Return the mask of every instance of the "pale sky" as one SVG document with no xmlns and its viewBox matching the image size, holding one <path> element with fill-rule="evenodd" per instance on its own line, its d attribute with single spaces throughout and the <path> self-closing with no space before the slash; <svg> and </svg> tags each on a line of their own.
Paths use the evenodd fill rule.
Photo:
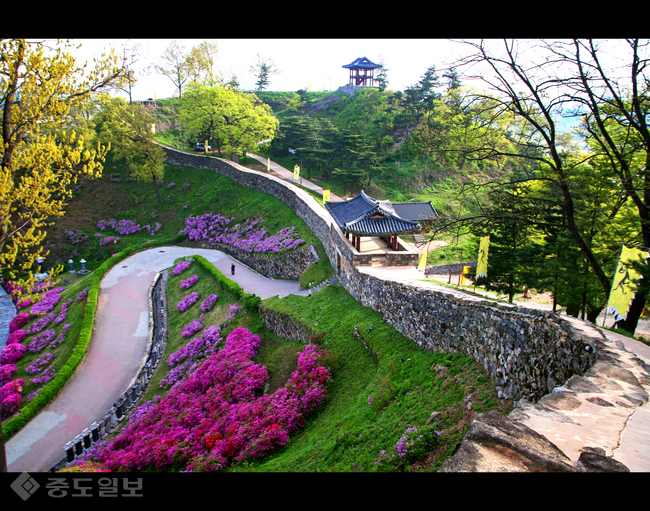
<svg viewBox="0 0 650 511">
<path fill-rule="evenodd" d="M 282 73 L 270 77 L 269 91 L 295 91 L 309 88 L 316 91 L 335 90 L 349 81 L 349 71 L 341 67 L 360 57 L 366 57 L 377 64 L 382 58 L 388 70 L 388 89 L 401 90 L 416 83 L 429 67 L 433 65 L 440 71 L 456 57 L 462 45 L 443 39 L 216 39 L 208 39 L 218 44 L 217 68 L 227 76 L 235 74 L 243 90 L 251 90 L 255 88 L 256 79 L 249 69 L 255 62 L 257 53 L 273 60 Z M 102 49 L 111 44 L 120 49 L 125 43 L 141 45 L 142 60 L 140 66 L 156 63 L 172 39 L 73 39 L 72 43 L 83 43 L 77 55 L 84 59 L 100 54 Z M 163 75 L 153 72 L 149 75 L 141 78 L 134 90 L 134 100 L 141 100 L 151 97 L 164 98 L 171 97 L 175 90 L 172 80 Z M 188 50 L 207 39 L 177 39 Z"/>
</svg>

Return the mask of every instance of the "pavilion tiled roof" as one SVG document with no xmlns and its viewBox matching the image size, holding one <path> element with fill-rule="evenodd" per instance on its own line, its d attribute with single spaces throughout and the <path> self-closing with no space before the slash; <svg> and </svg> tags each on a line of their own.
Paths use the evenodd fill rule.
<svg viewBox="0 0 650 511">
<path fill-rule="evenodd" d="M 366 195 L 362 190 L 359 195 L 347 201 L 326 202 L 325 206 L 332 216 L 341 230 L 363 236 L 378 236 L 393 235 L 412 231 L 420 228 L 420 224 L 414 220 L 404 218 L 395 211 L 398 204 L 393 204 L 389 201 L 382 201 L 373 199 Z"/>
<path fill-rule="evenodd" d="M 375 69 L 380 66 L 372 62 L 364 56 L 363 58 L 358 58 L 351 63 L 347 65 L 342 66 L 343 68 L 350 69 Z"/>
</svg>

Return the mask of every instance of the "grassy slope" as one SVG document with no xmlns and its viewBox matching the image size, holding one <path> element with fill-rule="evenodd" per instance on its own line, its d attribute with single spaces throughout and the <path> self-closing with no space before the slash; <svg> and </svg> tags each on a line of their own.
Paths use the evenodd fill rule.
<svg viewBox="0 0 650 511">
<path fill-rule="evenodd" d="M 311 418 L 305 428 L 274 456 L 265 460 L 245 464 L 232 470 L 271 471 L 371 471 L 381 449 L 389 450 L 409 426 L 424 426 L 433 412 L 442 412 L 437 418 L 442 435 L 440 445 L 412 469 L 435 470 L 452 452 L 464 434 L 467 426 L 477 412 L 493 409 L 508 410 L 511 404 L 499 400 L 483 369 L 471 359 L 465 356 L 434 353 L 421 349 L 390 326 L 375 312 L 357 303 L 343 288 L 330 286 L 309 297 L 292 296 L 265 300 L 264 305 L 289 314 L 307 324 L 323 336 L 319 343 L 332 354 L 333 382 L 329 390 L 329 398 L 323 409 Z M 469 412 L 463 401 L 468 395 L 475 406 Z M 353 334 L 355 325 L 368 347 Z M 448 368 L 439 372 L 439 365 Z"/>
<path fill-rule="evenodd" d="M 419 348 L 388 325 L 373 311 L 359 305 L 344 289 L 329 287 L 308 298 L 294 297 L 266 300 L 265 305 L 290 313 L 324 334 L 322 343 L 333 355 L 334 381 L 327 404 L 288 445 L 271 458 L 233 468 L 234 471 L 328 471 L 371 470 L 380 450 L 390 448 L 409 425 L 423 425 L 434 411 L 443 412 L 438 419 L 443 433 L 440 447 L 416 467 L 435 469 L 462 438 L 468 422 L 476 411 L 498 408 L 507 409 L 510 404 L 497 401 L 492 385 L 480 367 L 467 357 L 431 353 Z M 164 226 L 155 238 L 172 236 L 182 227 L 185 216 L 214 212 L 235 217 L 235 224 L 253 216 L 272 232 L 287 225 L 295 225 L 304 239 L 315 244 L 322 254 L 322 244 L 289 208 L 269 195 L 242 187 L 209 171 L 167 166 L 162 191 L 163 207 L 159 208 L 152 184 L 128 182 L 126 171 L 117 163 L 108 161 L 103 179 L 85 185 L 69 205 L 66 216 L 59 220 L 48 237 L 51 252 L 47 262 L 64 264 L 70 257 L 86 259 L 91 270 L 110 255 L 108 247 L 100 249 L 92 234 L 114 234 L 96 229 L 97 220 L 129 218 L 143 225 L 159 221 Z M 267 392 L 282 386 L 295 366 L 302 344 L 277 338 L 264 327 L 257 316 L 242 312 L 235 324 L 249 327 L 263 338 L 257 361 L 269 367 L 271 378 Z M 178 348 L 178 333 L 185 323 L 172 313 L 169 320 L 173 339 L 167 354 Z M 64 233 L 66 229 L 82 230 L 90 239 L 83 244 L 71 246 Z M 147 238 L 146 234 L 123 237 L 116 249 Z M 221 303 L 214 313 L 214 321 L 219 322 L 230 300 Z M 366 338 L 369 350 L 352 334 L 355 324 Z M 179 299 L 172 281 L 170 289 L 170 310 Z M 474 411 L 466 411 L 462 400 L 471 393 Z M 154 382 L 145 400 L 158 391 Z M 186 181 L 192 184 L 186 191 L 180 188 Z M 447 367 L 447 371 L 437 372 L 438 364 Z M 375 402 L 369 406 L 368 397 L 372 394 Z M 172 182 L 177 184 L 168 191 L 166 185 Z"/>
</svg>

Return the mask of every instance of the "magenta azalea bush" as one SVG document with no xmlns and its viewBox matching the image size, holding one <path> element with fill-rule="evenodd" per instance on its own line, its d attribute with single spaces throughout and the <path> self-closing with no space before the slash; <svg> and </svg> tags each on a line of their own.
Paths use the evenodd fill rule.
<svg viewBox="0 0 650 511">
<path fill-rule="evenodd" d="M 191 337 L 196 333 L 203 328 L 203 320 L 204 322 L 203 313 L 199 318 L 193 321 L 187 325 L 185 325 L 183 331 L 181 335 L 186 338 Z"/>
<path fill-rule="evenodd" d="M 0 419 L 4 419 L 10 416 L 15 411 L 17 411 L 22 393 L 22 386 L 24 383 L 24 379 L 18 379 L 7 383 L 0 387 Z"/>
<path fill-rule="evenodd" d="M 30 310 L 30 316 L 44 315 L 50 313 L 57 304 L 61 297 L 60 293 L 64 290 L 63 286 L 58 288 L 54 288 L 47 291 L 42 295 L 41 300 L 34 304 Z"/>
<path fill-rule="evenodd" d="M 26 325 L 30 320 L 30 315 L 27 313 L 20 313 L 15 315 L 12 319 L 9 324 L 9 332 L 12 333 Z"/>
<path fill-rule="evenodd" d="M 219 295 L 214 294 L 210 294 L 201 304 L 201 309 L 204 313 L 210 311 L 214 306 L 215 305 Z"/>
<path fill-rule="evenodd" d="M 190 216 L 185 219 L 185 228 L 179 232 L 187 235 L 191 241 L 207 241 L 211 243 L 224 243 L 250 253 L 277 253 L 296 248 L 305 242 L 298 237 L 294 227 L 289 227 L 278 231 L 275 235 L 269 236 L 268 231 L 261 229 L 256 229 L 257 222 L 239 230 L 229 231 L 228 225 L 233 218 L 228 219 L 221 215 L 208 213 L 202 216 Z"/>
<path fill-rule="evenodd" d="M 197 274 L 196 274 L 191 277 L 185 280 L 180 282 L 180 287 L 183 289 L 188 289 L 195 285 L 199 278 Z"/>
<path fill-rule="evenodd" d="M 13 343 L 4 347 L 0 353 L 0 365 L 9 364 L 14 364 L 23 357 L 28 347 L 20 343 Z"/>
<path fill-rule="evenodd" d="M 197 292 L 192 292 L 184 297 L 177 305 L 178 311 L 184 312 L 192 305 L 197 301 L 199 296 Z"/>
<path fill-rule="evenodd" d="M 191 265 L 191 261 L 181 261 L 176 265 L 172 271 L 172 274 L 176 276 L 179 275 L 185 271 Z"/>
<path fill-rule="evenodd" d="M 218 470 L 250 458 L 262 457 L 289 440 L 289 436 L 303 426 L 306 415 L 320 405 L 326 397 L 326 391 L 331 378 L 329 370 L 319 364 L 325 352 L 315 345 L 307 345 L 299 357 L 297 368 L 284 387 L 269 395 L 255 396 L 268 377 L 267 368 L 252 361 L 260 345 L 260 338 L 244 328 L 236 328 L 227 338 L 223 347 L 208 357 L 192 374 L 157 403 L 146 402 L 147 410 L 121 432 L 117 438 L 88 458 L 113 471 L 162 470 L 186 466 L 187 471 L 203 471 Z"/>
</svg>

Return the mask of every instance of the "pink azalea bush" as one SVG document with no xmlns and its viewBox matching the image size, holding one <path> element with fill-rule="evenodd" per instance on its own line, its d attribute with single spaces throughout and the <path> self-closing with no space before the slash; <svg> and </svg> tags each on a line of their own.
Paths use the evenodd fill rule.
<svg viewBox="0 0 650 511">
<path fill-rule="evenodd" d="M 0 353 L 0 365 L 9 364 L 14 364 L 23 357 L 28 347 L 20 343 L 13 343 L 4 347 Z"/>
<path fill-rule="evenodd" d="M 17 411 L 19 402 L 22 394 L 22 390 L 21 388 L 24 383 L 24 379 L 19 379 L 14 381 L 10 381 L 2 386 L 0 389 L 0 419 L 4 419 L 10 416 L 15 411 Z"/>
<path fill-rule="evenodd" d="M 8 336 L 6 343 L 8 345 L 14 343 L 21 343 L 24 339 L 26 337 L 27 333 L 24 329 L 18 329 L 14 331 Z"/>
<path fill-rule="evenodd" d="M 30 315 L 27 313 L 20 313 L 15 315 L 12 319 L 9 324 L 9 330 L 10 334 L 21 328 L 27 324 L 30 320 Z"/>
<path fill-rule="evenodd" d="M 261 457 L 287 442 L 290 435 L 304 425 L 306 415 L 322 403 L 327 394 L 326 390 L 331 378 L 329 370 L 319 364 L 325 352 L 315 345 L 307 345 L 299 357 L 297 369 L 284 386 L 272 395 L 255 396 L 269 376 L 266 367 L 254 363 L 253 359 L 260 345 L 260 338 L 244 328 L 237 328 L 227 337 L 224 347 L 211 355 L 183 382 L 173 389 L 156 404 L 146 403 L 147 410 L 121 432 L 117 438 L 89 458 L 112 471 L 165 470 L 186 466 L 187 471 L 218 470 L 250 458 Z"/>
</svg>

